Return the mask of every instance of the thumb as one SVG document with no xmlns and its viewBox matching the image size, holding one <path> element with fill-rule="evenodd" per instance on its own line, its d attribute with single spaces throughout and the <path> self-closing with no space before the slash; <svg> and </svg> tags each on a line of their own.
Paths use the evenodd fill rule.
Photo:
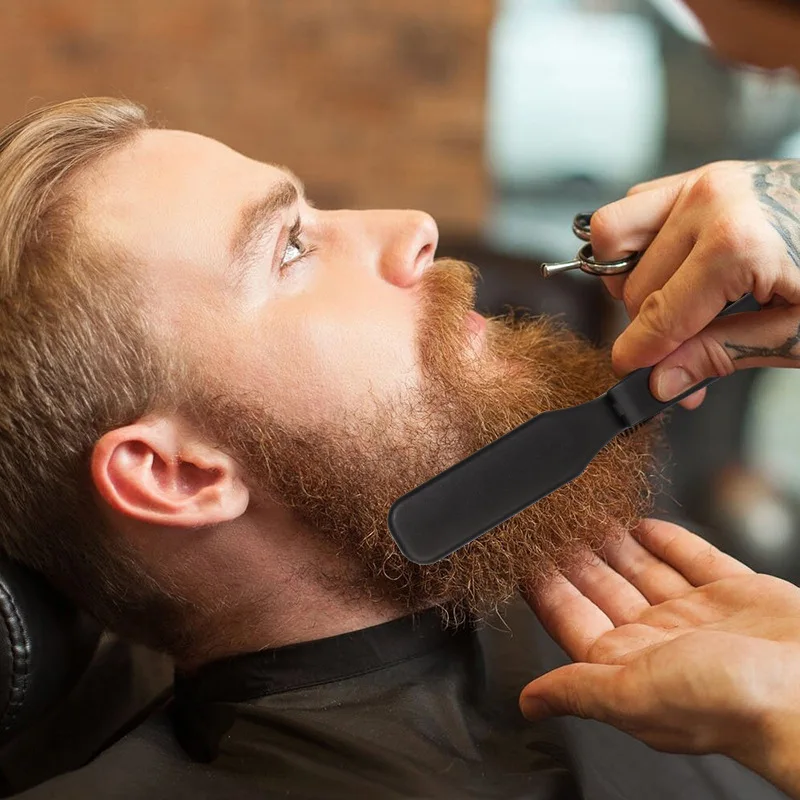
<svg viewBox="0 0 800 800">
<path fill-rule="evenodd" d="M 650 386 L 653 394 L 659 400 L 668 401 L 705 379 L 728 375 L 738 370 L 756 367 L 800 367 L 800 307 L 793 306 L 766 310 L 756 313 L 739 314 L 713 322 L 700 333 L 686 341 L 654 368 Z"/>
<path fill-rule="evenodd" d="M 620 693 L 621 676 L 624 666 L 575 663 L 557 669 L 535 680 L 523 689 L 520 698 L 520 707 L 524 716 L 531 721 L 538 721 L 549 717 L 569 715 L 614 724 L 620 717 L 614 701 Z"/>
</svg>

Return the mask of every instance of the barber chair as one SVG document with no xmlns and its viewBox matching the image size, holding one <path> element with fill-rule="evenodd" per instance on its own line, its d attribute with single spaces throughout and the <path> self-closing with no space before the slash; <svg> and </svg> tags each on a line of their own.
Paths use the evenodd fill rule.
<svg viewBox="0 0 800 800">
<path fill-rule="evenodd" d="M 172 664 L 166 657 L 127 643 L 106 632 L 46 583 L 39 575 L 15 563 L 0 558 L 0 752 L 0 797 L 10 797 L 57 775 L 81 767 L 168 700 L 172 678 Z"/>
</svg>

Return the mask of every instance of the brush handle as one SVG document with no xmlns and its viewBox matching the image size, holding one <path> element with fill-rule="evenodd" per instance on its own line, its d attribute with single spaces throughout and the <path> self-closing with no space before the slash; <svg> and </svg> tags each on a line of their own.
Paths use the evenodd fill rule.
<svg viewBox="0 0 800 800">
<path fill-rule="evenodd" d="M 653 397 L 649 387 L 654 366 L 634 371 L 606 393 L 606 397 L 615 411 L 627 427 L 633 427 L 643 423 L 678 403 L 682 400 L 719 379 L 715 377 L 704 380 L 680 395 L 669 401 L 663 402 Z M 761 307 L 751 294 L 746 294 L 737 301 L 728 304 L 717 317 L 717 319 L 731 314 L 760 311 Z"/>
<path fill-rule="evenodd" d="M 419 486 L 395 502 L 389 512 L 388 522 L 390 531 L 404 556 L 416 564 L 432 564 L 492 529 L 580 475 L 600 450 L 625 428 L 606 401 L 605 395 L 587 403 L 538 415 Z"/>
</svg>

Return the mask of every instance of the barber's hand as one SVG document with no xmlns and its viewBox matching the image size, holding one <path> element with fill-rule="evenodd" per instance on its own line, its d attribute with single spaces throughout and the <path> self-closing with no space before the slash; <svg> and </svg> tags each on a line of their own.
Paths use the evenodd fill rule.
<svg viewBox="0 0 800 800">
<path fill-rule="evenodd" d="M 654 371 L 650 389 L 659 399 L 668 400 L 705 378 L 726 375 L 738 369 L 760 366 L 800 366 L 800 160 L 765 162 L 723 162 L 635 186 L 625 198 L 599 209 L 591 218 L 592 242 L 597 258 L 608 260 L 648 248 L 638 265 L 629 275 L 603 279 L 614 297 L 623 300 L 632 322 L 615 342 L 612 364 L 619 375 L 661 362 Z M 750 291 L 766 310 L 734 317 L 711 323 L 727 303 Z M 702 394 L 682 402 L 692 408 L 701 402 Z"/>
<path fill-rule="evenodd" d="M 527 599 L 549 633 L 576 663 L 552 671 L 529 684 L 519 697 L 523 713 L 531 719 L 568 715 L 597 719 L 627 732 L 659 750 L 694 754 L 721 753 L 735 758 L 785 788 L 800 789 L 800 639 L 800 589 L 780 579 L 756 573 L 688 531 L 669 523 L 648 519 L 619 545 L 607 548 L 604 557 L 566 577 L 558 577 Z"/>
</svg>

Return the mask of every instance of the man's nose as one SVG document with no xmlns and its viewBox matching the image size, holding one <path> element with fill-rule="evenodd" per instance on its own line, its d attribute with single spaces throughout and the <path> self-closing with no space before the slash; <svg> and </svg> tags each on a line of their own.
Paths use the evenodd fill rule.
<svg viewBox="0 0 800 800">
<path fill-rule="evenodd" d="M 424 272 L 433 262 L 439 238 L 437 223 L 429 214 L 419 211 L 387 211 L 375 213 L 383 216 L 377 222 L 380 244 L 379 269 L 382 278 L 388 282 L 402 288 L 413 286 L 421 277 Z"/>
</svg>

